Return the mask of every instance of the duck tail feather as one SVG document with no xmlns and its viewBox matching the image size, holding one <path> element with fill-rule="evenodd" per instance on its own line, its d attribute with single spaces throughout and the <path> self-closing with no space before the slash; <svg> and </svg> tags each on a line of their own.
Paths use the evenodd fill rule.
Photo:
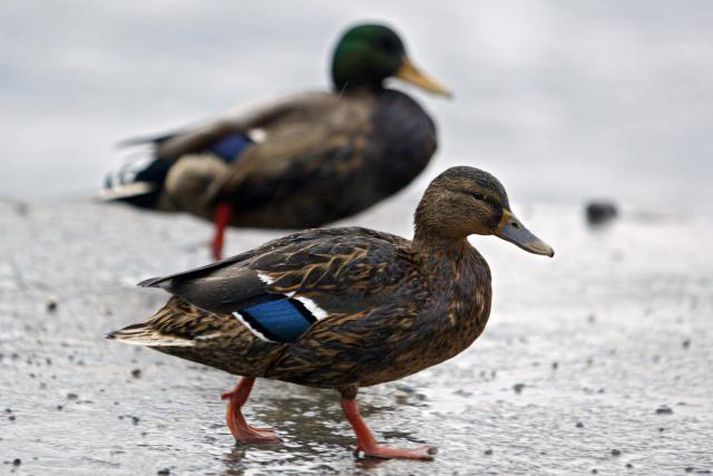
<svg viewBox="0 0 713 476">
<path fill-rule="evenodd" d="M 134 324 L 118 330 L 111 332 L 106 335 L 107 339 L 115 340 L 134 345 L 139 345 L 153 347 L 192 347 L 196 345 L 193 340 L 165 334 L 152 327 L 150 323 L 146 323 Z"/>
</svg>

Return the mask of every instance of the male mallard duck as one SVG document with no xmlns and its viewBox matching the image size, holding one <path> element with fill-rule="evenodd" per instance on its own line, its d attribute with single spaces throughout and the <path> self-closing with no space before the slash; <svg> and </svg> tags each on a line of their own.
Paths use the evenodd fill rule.
<svg viewBox="0 0 713 476">
<path fill-rule="evenodd" d="M 427 189 L 415 213 L 415 235 L 413 241 L 385 233 L 357 227 L 309 230 L 289 235 L 223 261 L 185 272 L 145 281 L 140 286 L 163 288 L 174 295 L 150 320 L 110 333 L 108 338 L 145 346 L 244 377 L 234 391 L 222 395 L 229 400 L 227 423 L 236 440 L 242 443 L 274 442 L 279 438 L 269 429 L 258 429 L 248 426 L 241 412 L 257 376 L 322 388 L 336 388 L 341 394 L 343 411 L 356 434 L 356 450 L 372 457 L 430 459 L 435 448 L 395 449 L 379 445 L 359 414 L 355 399 L 359 388 L 399 379 L 449 359 L 466 349 L 482 332 L 489 316 L 491 300 L 491 274 L 485 259 L 466 241 L 469 234 L 496 235 L 532 253 L 553 256 L 553 249 L 529 232 L 510 211 L 507 194 L 497 179 L 484 171 L 468 167 L 452 167 L 436 178 Z"/>
<path fill-rule="evenodd" d="M 186 211 L 216 222 L 216 232 L 213 244 L 214 258 L 220 259 L 224 230 L 227 225 L 250 227 L 295 228 L 316 227 L 357 213 L 404 188 L 424 169 L 436 149 L 436 133 L 431 117 L 405 93 L 383 87 L 387 78 L 396 77 L 436 94 L 449 95 L 447 90 L 418 70 L 408 58 L 402 41 L 394 31 L 384 25 L 362 24 L 345 31 L 337 46 L 332 61 L 333 91 L 296 94 L 225 116 L 201 126 L 158 137 L 127 141 L 131 144 L 151 143 L 155 145 L 155 160 L 140 172 L 124 171 L 107 179 L 106 197 L 141 207 L 165 211 Z"/>
</svg>

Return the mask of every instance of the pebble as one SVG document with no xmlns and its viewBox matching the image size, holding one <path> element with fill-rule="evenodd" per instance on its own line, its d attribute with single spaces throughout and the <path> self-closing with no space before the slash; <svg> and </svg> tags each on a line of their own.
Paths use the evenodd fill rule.
<svg viewBox="0 0 713 476">
<path fill-rule="evenodd" d="M 668 415 L 673 414 L 673 409 L 665 405 L 663 405 L 656 409 L 655 413 L 658 415 Z"/>
<path fill-rule="evenodd" d="M 612 456 L 620 456 L 621 454 L 621 450 L 617 449 L 612 449 L 611 452 Z"/>
<path fill-rule="evenodd" d="M 142 373 L 143 372 L 139 369 L 133 369 L 131 372 L 132 377 L 136 379 L 138 379 L 141 377 Z"/>
<path fill-rule="evenodd" d="M 58 306 L 58 302 L 53 298 L 49 298 L 46 302 L 46 310 L 49 312 L 54 312 L 57 310 Z"/>
<path fill-rule="evenodd" d="M 15 458 L 13 461 L 13 466 L 20 466 L 22 463 L 21 459 L 19 458 Z"/>
<path fill-rule="evenodd" d="M 491 455 L 493 454 L 493 450 L 491 449 L 486 449 L 484 452 L 485 455 Z"/>
<path fill-rule="evenodd" d="M 685 349 L 687 349 L 689 348 L 691 343 L 690 339 L 685 339 L 682 343 L 682 347 Z"/>
<path fill-rule="evenodd" d="M 165 468 L 161 469 L 156 473 L 160 476 L 166 476 L 170 474 L 170 469 L 168 468 Z"/>
<path fill-rule="evenodd" d="M 68 393 L 67 395 L 67 399 L 70 400 L 76 400 L 78 399 L 78 395 L 75 393 Z"/>
<path fill-rule="evenodd" d="M 612 220 L 618 215 L 618 210 L 616 206 L 613 202 L 604 200 L 597 200 L 595 201 L 590 201 L 587 205 L 585 211 L 588 223 L 595 225 L 603 224 Z"/>
<path fill-rule="evenodd" d="M 583 422 L 580 421 L 576 423 L 576 427 L 579 428 L 583 428 L 584 426 Z"/>
<path fill-rule="evenodd" d="M 512 387 L 516 394 L 521 394 L 523 389 L 525 388 L 525 384 L 521 383 L 518 383 L 514 385 Z"/>
</svg>

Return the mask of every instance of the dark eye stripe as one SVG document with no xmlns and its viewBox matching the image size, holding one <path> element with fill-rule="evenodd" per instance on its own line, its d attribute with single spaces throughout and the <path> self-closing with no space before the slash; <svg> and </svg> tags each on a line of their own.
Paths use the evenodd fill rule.
<svg viewBox="0 0 713 476">
<path fill-rule="evenodd" d="M 482 193 L 478 192 L 474 192 L 469 190 L 463 189 L 459 190 L 456 190 L 460 193 L 462 193 L 470 196 L 478 200 L 489 202 L 490 200 L 485 197 Z"/>
</svg>

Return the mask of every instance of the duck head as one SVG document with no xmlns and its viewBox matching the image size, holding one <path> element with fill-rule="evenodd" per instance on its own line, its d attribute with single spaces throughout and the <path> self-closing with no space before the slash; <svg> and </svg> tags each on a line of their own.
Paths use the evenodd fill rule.
<svg viewBox="0 0 713 476">
<path fill-rule="evenodd" d="M 392 29 L 384 25 L 374 24 L 360 24 L 349 29 L 341 37 L 334 52 L 332 64 L 332 77 L 336 91 L 354 90 L 362 88 L 373 89 L 382 89 L 384 80 L 391 77 L 395 77 L 435 94 L 450 97 L 450 92 L 436 81 L 420 71 L 408 57 L 402 40 Z"/>
<path fill-rule="evenodd" d="M 450 168 L 434 179 L 428 187 L 416 211 L 416 240 L 431 239 L 446 239 L 461 240 L 472 234 L 485 235 L 494 235 L 512 243 L 528 252 L 553 257 L 554 251 L 550 246 L 530 232 L 512 212 L 505 189 L 495 177 L 484 171 L 472 167 L 460 166 Z"/>
</svg>

